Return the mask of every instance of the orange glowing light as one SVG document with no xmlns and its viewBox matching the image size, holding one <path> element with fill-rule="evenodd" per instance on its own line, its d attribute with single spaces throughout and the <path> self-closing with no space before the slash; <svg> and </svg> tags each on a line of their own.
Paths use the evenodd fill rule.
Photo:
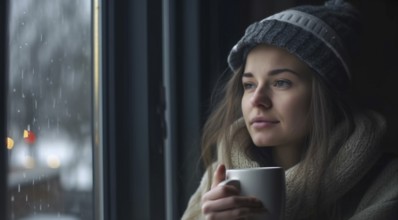
<svg viewBox="0 0 398 220">
<path fill-rule="evenodd" d="M 56 155 L 49 155 L 47 158 L 47 163 L 48 167 L 53 168 L 51 169 L 56 169 L 60 167 L 61 163 L 61 162 L 58 156 Z"/>
<path fill-rule="evenodd" d="M 14 143 L 13 139 L 12 139 L 8 137 L 7 138 L 7 149 L 9 150 L 13 149 L 14 145 Z"/>
<path fill-rule="evenodd" d="M 23 135 L 24 141 L 28 144 L 33 144 L 35 142 L 36 138 L 35 134 L 32 131 L 28 130 L 24 130 Z"/>
</svg>

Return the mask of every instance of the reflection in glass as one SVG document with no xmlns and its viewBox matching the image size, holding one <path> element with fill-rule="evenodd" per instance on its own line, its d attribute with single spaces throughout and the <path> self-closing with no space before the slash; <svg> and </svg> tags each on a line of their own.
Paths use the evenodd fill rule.
<svg viewBox="0 0 398 220">
<path fill-rule="evenodd" d="M 84 220 L 93 218 L 93 184 L 91 110 L 92 106 L 92 78 L 91 13 L 91 0 L 22 0 L 10 1 L 9 16 L 9 85 L 7 111 L 7 145 L 9 161 L 8 189 L 8 219 L 40 220 L 53 219 Z"/>
</svg>

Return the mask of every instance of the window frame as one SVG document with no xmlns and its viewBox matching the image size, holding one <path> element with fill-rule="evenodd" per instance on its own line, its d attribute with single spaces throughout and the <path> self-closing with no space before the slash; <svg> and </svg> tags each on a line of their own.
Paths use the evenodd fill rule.
<svg viewBox="0 0 398 220">
<path fill-rule="evenodd" d="M 161 125 L 164 120 L 163 116 L 164 104 L 162 95 L 163 91 L 162 60 L 162 21 L 161 0 L 130 0 L 110 1 L 102 0 L 103 9 L 101 26 L 102 32 L 102 56 L 101 61 L 103 98 L 102 96 L 103 131 L 102 129 L 103 145 L 104 187 L 104 219 L 161 219 L 165 216 L 164 199 L 164 129 Z"/>
<path fill-rule="evenodd" d="M 5 145 L 6 141 L 6 109 L 7 97 L 6 93 L 8 85 L 7 74 L 8 70 L 7 63 L 8 41 L 8 1 L 0 1 L 0 30 L 2 34 L 0 34 L 0 83 L 1 81 L 0 90 L 0 103 L 0 134 L 2 142 L 0 149 L 0 195 L 7 195 L 7 176 L 8 168 L 7 155 L 7 151 Z M 2 196 L 0 202 L 0 219 L 6 219 L 7 213 L 7 196 Z"/>
</svg>

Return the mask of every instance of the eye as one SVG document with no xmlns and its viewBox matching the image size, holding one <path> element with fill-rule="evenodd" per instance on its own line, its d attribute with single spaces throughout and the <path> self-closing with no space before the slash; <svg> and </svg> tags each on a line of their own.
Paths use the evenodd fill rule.
<svg viewBox="0 0 398 220">
<path fill-rule="evenodd" d="M 255 84 L 253 83 L 247 82 L 243 82 L 243 86 L 244 90 L 248 90 L 253 89 L 255 88 Z"/>
<path fill-rule="evenodd" d="M 276 80 L 273 84 L 274 87 L 281 88 L 290 88 L 292 86 L 292 82 L 288 80 Z"/>
</svg>

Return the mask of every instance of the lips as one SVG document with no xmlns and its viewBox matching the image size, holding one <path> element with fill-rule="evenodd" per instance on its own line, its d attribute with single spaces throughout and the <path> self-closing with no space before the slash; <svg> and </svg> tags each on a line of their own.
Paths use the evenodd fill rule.
<svg viewBox="0 0 398 220">
<path fill-rule="evenodd" d="M 273 126 L 279 123 L 279 121 L 277 120 L 270 119 L 263 117 L 254 117 L 250 122 L 251 126 L 255 128 L 265 128 Z"/>
</svg>

